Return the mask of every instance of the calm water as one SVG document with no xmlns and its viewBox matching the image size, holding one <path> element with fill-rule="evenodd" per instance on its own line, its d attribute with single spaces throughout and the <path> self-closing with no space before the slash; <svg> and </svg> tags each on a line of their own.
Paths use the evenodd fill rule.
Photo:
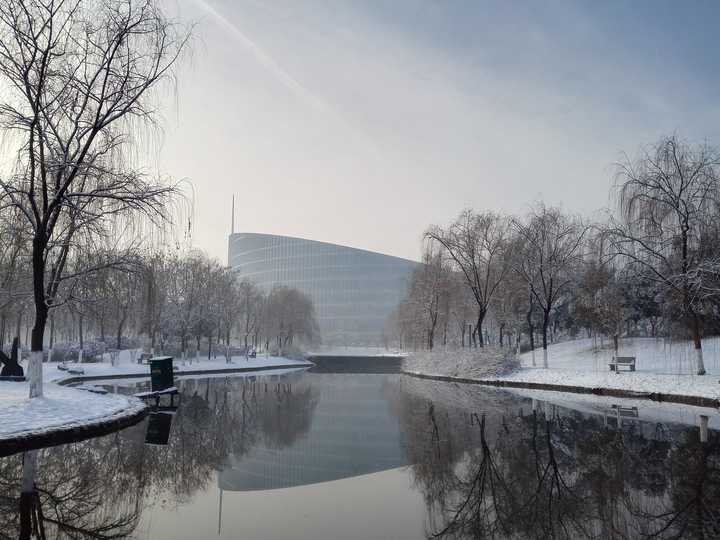
<svg viewBox="0 0 720 540">
<path fill-rule="evenodd" d="M 0 459 L 0 538 L 16 538 L 27 532 L 52 538 L 245 538 L 254 539 L 577 538 L 720 538 L 720 437 L 714 428 L 719 422 L 715 411 L 640 402 L 604 401 L 544 393 L 517 393 L 472 386 L 420 380 L 393 374 L 302 373 L 271 377 L 187 380 L 181 382 L 181 403 L 175 412 L 152 415 L 136 426 L 106 437 Z M 698 429 L 699 415 L 707 412 L 709 430 Z"/>
</svg>

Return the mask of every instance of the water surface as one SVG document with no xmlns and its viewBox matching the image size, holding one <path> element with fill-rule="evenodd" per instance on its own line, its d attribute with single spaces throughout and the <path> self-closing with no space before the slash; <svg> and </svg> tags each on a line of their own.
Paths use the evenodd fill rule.
<svg viewBox="0 0 720 540">
<path fill-rule="evenodd" d="M 574 400 L 558 393 L 519 392 L 417 379 L 397 374 L 305 373 L 279 376 L 193 379 L 180 381 L 181 400 L 176 410 L 161 411 L 135 426 L 109 436 L 0 459 L 0 538 L 16 538 L 27 531 L 50 538 L 291 538 L 295 539 L 386 538 L 720 538 L 720 441 L 715 410 L 583 397 Z M 120 387 L 118 391 L 135 392 L 138 387 Z"/>
</svg>

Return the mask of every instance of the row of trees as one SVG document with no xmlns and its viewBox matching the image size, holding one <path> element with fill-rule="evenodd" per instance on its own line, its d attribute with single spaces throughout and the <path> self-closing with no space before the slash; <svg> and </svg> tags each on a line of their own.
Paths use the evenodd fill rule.
<svg viewBox="0 0 720 540">
<path fill-rule="evenodd" d="M 448 227 L 432 226 L 425 232 L 423 263 L 413 274 L 406 297 L 390 321 L 388 331 L 402 346 L 433 349 L 439 338 L 444 346 L 483 346 L 486 342 L 535 348 L 536 334 L 541 338 L 546 366 L 548 341 L 560 333 L 575 334 L 581 331 L 612 337 L 617 348 L 620 336 L 632 333 L 690 337 L 694 344 L 697 373 L 703 375 L 702 337 L 720 326 L 720 153 L 706 144 L 692 146 L 670 135 L 635 159 L 627 159 L 618 166 L 616 188 L 613 192 L 614 209 L 607 212 L 604 219 L 592 221 L 539 202 L 522 217 L 466 210 Z"/>
<path fill-rule="evenodd" d="M 51 349 L 57 333 L 74 334 L 82 349 L 86 333 L 96 333 L 103 341 L 107 332 L 116 334 L 118 347 L 125 332 L 144 332 L 154 346 L 176 340 L 185 354 L 192 339 L 198 348 L 203 336 L 211 349 L 213 339 L 229 343 L 234 332 L 241 333 L 246 349 L 250 342 L 287 347 L 297 338 L 316 340 L 317 330 L 309 300 L 296 291 L 279 288 L 265 295 L 248 283 L 236 283 L 231 273 L 203 256 L 146 252 L 154 246 L 179 246 L 177 223 L 189 224 L 181 231 L 188 237 L 191 226 L 180 183 L 149 173 L 141 158 L 147 156 L 160 130 L 159 106 L 174 83 L 175 69 L 191 38 L 191 30 L 169 18 L 156 0 L 4 0 L 0 5 L 0 130 L 5 158 L 0 161 L 0 341 L 29 327 L 31 352 L 28 367 L 31 397 L 42 396 L 42 361 L 49 342 Z"/>
<path fill-rule="evenodd" d="M 6 154 L 0 170 L 0 218 L 17 249 L 26 248 L 30 256 L 23 262 L 31 271 L 31 352 L 28 370 L 31 397 L 42 396 L 42 359 L 50 313 L 75 297 L 74 290 L 106 269 L 124 266 L 136 247 L 171 223 L 179 194 L 178 184 L 150 174 L 137 157 L 145 155 L 159 125 L 157 112 L 178 61 L 187 47 L 191 32 L 167 17 L 155 0 L 4 0 L 0 5 L 0 127 Z M 9 282 L 2 303 L 24 303 L 26 292 Z"/>
<path fill-rule="evenodd" d="M 57 290 L 57 301 L 49 317 L 48 349 L 58 348 L 58 344 L 73 344 L 73 356 L 77 345 L 87 354 L 99 343 L 118 349 L 125 348 L 129 337 L 137 346 L 140 337 L 149 350 L 168 352 L 185 356 L 192 350 L 199 354 L 201 349 L 210 356 L 215 346 L 237 344 L 245 350 L 256 348 L 278 351 L 286 350 L 298 340 L 314 344 L 320 337 L 312 302 L 307 296 L 293 288 L 278 286 L 266 293 L 249 280 L 239 280 L 233 271 L 200 252 L 157 252 L 138 252 L 131 257 L 126 253 L 123 262 L 91 273 L 80 272 L 81 278 L 63 283 Z M 16 301 L 0 306 L 0 339 L 19 334 L 24 322 L 31 320 L 33 305 L 19 292 L 28 290 L 32 278 L 23 262 L 30 256 L 28 250 L 20 249 L 12 260 L 0 265 L 0 278 L 16 285 L 18 293 Z"/>
</svg>

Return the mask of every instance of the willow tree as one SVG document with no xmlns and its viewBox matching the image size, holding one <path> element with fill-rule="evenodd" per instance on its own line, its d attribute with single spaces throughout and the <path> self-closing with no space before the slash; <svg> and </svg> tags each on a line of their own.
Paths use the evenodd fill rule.
<svg viewBox="0 0 720 540">
<path fill-rule="evenodd" d="M 673 136 L 662 139 L 635 160 L 628 159 L 618 166 L 618 219 L 614 220 L 609 231 L 617 255 L 646 269 L 648 275 L 659 285 L 665 296 L 678 311 L 693 340 L 697 375 L 705 374 L 702 346 L 702 323 L 706 308 L 708 278 L 713 274 L 703 271 L 718 253 L 717 238 L 718 204 L 720 200 L 720 154 L 706 143 L 693 147 Z"/>
<path fill-rule="evenodd" d="M 588 228 L 578 217 L 567 215 L 557 208 L 549 207 L 540 202 L 531 211 L 526 220 L 514 220 L 513 224 L 519 241 L 513 259 L 516 271 L 527 284 L 531 297 L 542 311 L 542 339 L 544 367 L 548 367 L 548 332 L 551 315 L 560 302 L 569 292 L 575 278 L 575 272 L 582 258 L 582 247 Z"/>
<path fill-rule="evenodd" d="M 4 88 L 0 111 L 0 121 L 7 141 L 18 151 L 14 167 L 0 178 L 0 212 L 10 207 L 19 210 L 30 237 L 35 317 L 32 332 L 29 371 L 31 397 L 42 395 L 42 352 L 46 323 L 61 282 L 66 279 L 66 263 L 85 241 L 78 243 L 78 238 L 112 237 L 122 231 L 116 224 L 143 217 L 155 222 L 167 216 L 165 202 L 177 192 L 175 186 L 150 178 L 131 158 L 139 130 L 153 124 L 162 82 L 172 77 L 172 70 L 188 40 L 188 33 L 166 17 L 154 0 L 3 0 L 0 4 L 0 84 Z"/>
<path fill-rule="evenodd" d="M 476 303 L 477 319 L 475 330 L 481 347 L 484 343 L 482 326 L 491 304 L 510 268 L 510 259 L 507 252 L 510 244 L 510 223 L 506 217 L 491 212 L 477 213 L 471 210 L 464 210 L 455 222 L 446 228 L 433 226 L 425 234 L 425 238 L 438 242 L 445 249 L 456 267 L 462 274 L 469 289 Z"/>
</svg>

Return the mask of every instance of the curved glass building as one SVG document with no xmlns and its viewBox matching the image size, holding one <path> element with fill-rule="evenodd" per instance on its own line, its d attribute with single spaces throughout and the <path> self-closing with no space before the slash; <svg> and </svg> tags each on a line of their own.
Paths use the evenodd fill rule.
<svg viewBox="0 0 720 540">
<path fill-rule="evenodd" d="M 384 326 L 388 317 L 404 296 L 411 273 L 418 263 L 406 259 L 339 245 L 291 237 L 254 233 L 234 233 L 229 236 L 228 264 L 242 277 L 253 281 L 268 292 L 276 284 L 295 287 L 310 297 L 314 303 L 323 345 L 381 346 Z"/>
</svg>

